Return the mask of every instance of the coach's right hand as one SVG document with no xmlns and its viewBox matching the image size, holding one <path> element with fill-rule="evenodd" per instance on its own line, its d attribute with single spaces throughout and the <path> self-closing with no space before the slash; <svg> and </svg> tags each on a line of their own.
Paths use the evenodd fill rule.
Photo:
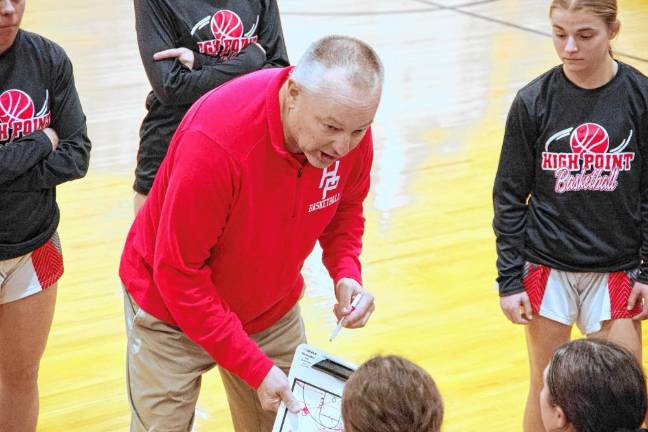
<svg viewBox="0 0 648 432">
<path fill-rule="evenodd" d="M 528 296 L 526 292 L 522 292 L 500 298 L 500 306 L 503 312 L 510 321 L 517 324 L 528 324 L 532 319 L 532 307 Z"/>
<path fill-rule="evenodd" d="M 279 404 L 283 401 L 289 411 L 293 413 L 297 413 L 303 408 L 303 404 L 296 399 L 290 389 L 288 380 L 284 372 L 276 366 L 273 366 L 262 382 L 257 391 L 261 406 L 264 410 L 276 412 L 279 408 Z"/>
</svg>

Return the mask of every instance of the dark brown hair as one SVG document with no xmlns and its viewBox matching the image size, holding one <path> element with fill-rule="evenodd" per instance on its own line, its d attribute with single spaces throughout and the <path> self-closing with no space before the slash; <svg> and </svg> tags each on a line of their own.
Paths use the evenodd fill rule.
<svg viewBox="0 0 648 432">
<path fill-rule="evenodd" d="M 572 425 L 577 432 L 604 432 L 637 430 L 641 425 L 646 414 L 647 400 L 645 377 L 642 368 L 634 356 L 627 350 L 612 342 L 594 339 L 580 339 L 561 345 L 553 355 L 547 370 L 546 382 L 549 393 L 549 403 L 562 409 L 568 423 Z"/>
<path fill-rule="evenodd" d="M 342 402 L 342 413 L 346 432 L 440 432 L 443 415 L 443 402 L 435 383 L 427 372 L 410 361 L 398 356 L 390 355 L 374 357 L 363 364 L 352 375 L 345 386 Z"/>
</svg>

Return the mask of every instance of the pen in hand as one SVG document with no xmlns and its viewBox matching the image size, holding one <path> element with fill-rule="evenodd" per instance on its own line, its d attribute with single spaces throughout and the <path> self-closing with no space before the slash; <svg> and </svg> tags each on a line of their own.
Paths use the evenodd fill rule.
<svg viewBox="0 0 648 432">
<path fill-rule="evenodd" d="M 348 315 L 343 316 L 338 322 L 336 327 L 330 336 L 329 341 L 332 342 L 333 340 L 337 335 L 340 331 L 343 325 L 343 323 L 345 319 Z M 351 304 L 351 313 L 353 312 L 359 303 L 362 296 L 362 293 L 358 293 L 353 300 Z"/>
</svg>

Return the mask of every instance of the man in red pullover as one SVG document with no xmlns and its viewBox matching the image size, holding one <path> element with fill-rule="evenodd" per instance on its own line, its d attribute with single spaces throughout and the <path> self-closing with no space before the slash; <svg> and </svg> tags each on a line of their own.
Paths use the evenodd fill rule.
<svg viewBox="0 0 648 432">
<path fill-rule="evenodd" d="M 302 265 L 318 240 L 323 248 L 323 261 L 334 283 L 337 302 L 334 313 L 350 329 L 364 326 L 374 308 L 373 296 L 362 288 L 359 257 L 364 224 L 362 203 L 368 192 L 373 151 L 370 127 L 379 103 L 383 78 L 382 64 L 374 51 L 363 42 L 349 37 L 330 36 L 313 43 L 296 68 L 266 69 L 235 79 L 205 95 L 192 106 L 177 130 L 145 204 L 129 232 L 120 265 L 120 277 L 128 293 L 125 304 L 128 334 L 128 386 L 132 414 L 131 431 L 190 431 L 202 374 L 217 364 L 221 370 L 236 431 L 271 431 L 275 411 L 282 400 L 292 412 L 300 408 L 291 392 L 286 375 L 297 345 L 305 341 L 303 324 L 297 303 L 303 291 Z M 362 292 L 361 300 L 355 309 L 350 306 L 353 299 Z"/>
</svg>

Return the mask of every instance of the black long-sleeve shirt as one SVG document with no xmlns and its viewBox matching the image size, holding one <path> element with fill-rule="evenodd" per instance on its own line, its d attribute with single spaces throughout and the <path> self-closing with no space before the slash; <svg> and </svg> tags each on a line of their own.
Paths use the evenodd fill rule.
<svg viewBox="0 0 648 432">
<path fill-rule="evenodd" d="M 147 113 L 141 126 L 134 189 L 141 193 L 148 194 L 173 134 L 191 104 L 208 91 L 240 75 L 266 67 L 288 66 L 288 60 L 276 0 L 245 1 L 237 0 L 195 0 L 180 2 L 169 0 L 134 0 L 138 43 L 145 70 L 152 88 L 146 100 Z M 176 59 L 155 61 L 152 56 L 157 52 L 176 47 L 183 47 L 193 50 L 195 59 L 193 69 L 189 71 Z M 266 53 L 253 43 L 263 46 Z M 216 119 L 213 121 L 227 121 L 227 119 Z"/>
<path fill-rule="evenodd" d="M 618 72 L 612 80 L 600 88 L 588 90 L 576 86 L 568 80 L 560 66 L 544 74 L 519 91 L 509 112 L 493 194 L 495 216 L 493 225 L 496 236 L 498 279 L 500 295 L 508 295 L 523 291 L 521 279 L 525 260 L 572 272 L 612 272 L 640 268 L 637 280 L 648 282 L 648 139 L 648 78 L 632 67 L 620 62 Z"/>
<path fill-rule="evenodd" d="M 56 201 L 55 187 L 64 182 L 84 176 L 88 168 L 91 145 L 86 133 L 86 120 L 75 88 L 71 63 L 62 48 L 53 42 L 36 34 L 20 30 L 12 46 L 0 54 L 0 260 L 21 256 L 44 244 L 54 234 L 59 222 L 59 211 Z M 55 129 L 60 139 L 58 148 L 53 152 L 51 141 L 42 130 L 48 127 Z"/>
</svg>

